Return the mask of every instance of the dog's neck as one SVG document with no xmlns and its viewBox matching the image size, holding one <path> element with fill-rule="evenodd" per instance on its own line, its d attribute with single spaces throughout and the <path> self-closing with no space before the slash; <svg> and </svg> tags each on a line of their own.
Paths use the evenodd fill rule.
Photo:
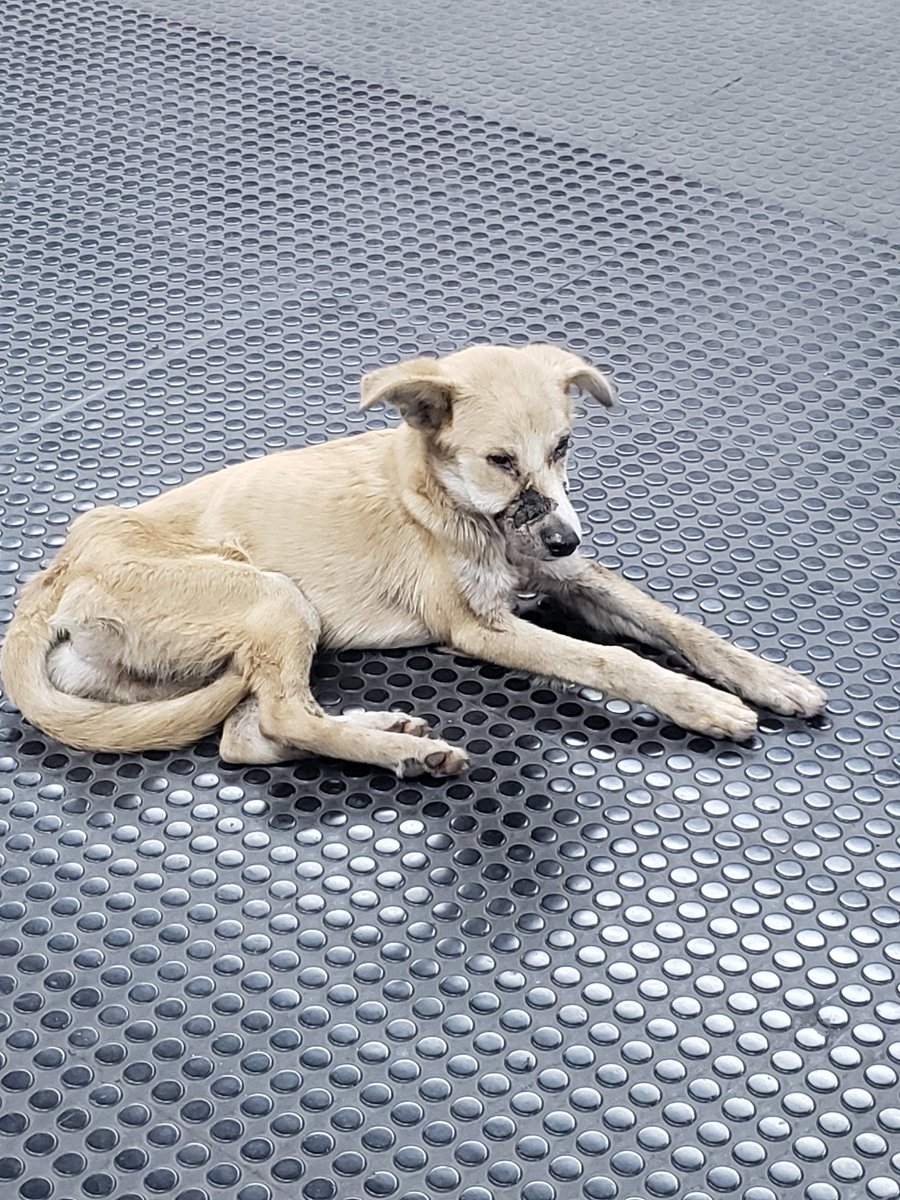
<svg viewBox="0 0 900 1200">
<path fill-rule="evenodd" d="M 449 559 L 462 594 L 474 611 L 484 618 L 509 608 L 519 573 L 510 561 L 505 534 L 494 518 L 460 506 L 433 469 L 421 437 L 401 427 L 395 442 L 395 464 L 399 476 L 401 501 L 412 520 L 431 532 Z"/>
</svg>

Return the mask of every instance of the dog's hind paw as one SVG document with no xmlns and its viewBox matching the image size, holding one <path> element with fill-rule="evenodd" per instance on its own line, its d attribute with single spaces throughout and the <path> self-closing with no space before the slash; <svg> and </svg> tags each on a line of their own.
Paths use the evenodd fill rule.
<svg viewBox="0 0 900 1200">
<path fill-rule="evenodd" d="M 419 738 L 426 738 L 430 732 L 430 727 L 426 719 L 399 712 L 392 712 L 383 715 L 394 719 L 390 724 L 386 724 L 384 728 L 392 732 L 402 733 Z"/>
<path fill-rule="evenodd" d="M 469 762 L 467 755 L 460 750 L 440 741 L 431 741 L 423 750 L 421 757 L 409 757 L 403 760 L 397 769 L 398 778 L 413 778 L 425 775 L 431 775 L 436 777 L 457 775 L 467 769 Z"/>
<path fill-rule="evenodd" d="M 351 710 L 338 719 L 348 723 L 363 726 L 385 732 L 400 733 L 419 738 L 428 737 L 431 728 L 425 719 L 398 711 L 360 710 Z"/>
</svg>

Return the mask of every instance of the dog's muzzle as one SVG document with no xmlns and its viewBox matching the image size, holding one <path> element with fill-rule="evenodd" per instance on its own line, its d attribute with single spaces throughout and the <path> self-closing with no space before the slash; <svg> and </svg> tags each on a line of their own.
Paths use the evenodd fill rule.
<svg viewBox="0 0 900 1200">
<path fill-rule="evenodd" d="M 581 541 L 578 534 L 554 513 L 556 503 L 530 486 L 523 489 L 514 503 L 506 509 L 501 518 L 517 534 L 529 534 L 538 540 L 548 557 L 559 558 L 569 556 L 575 551 Z"/>
<path fill-rule="evenodd" d="M 520 529 L 524 526 L 529 525 L 548 515 L 554 507 L 553 502 L 533 488 L 528 485 L 519 495 L 514 503 L 507 509 L 505 514 L 510 518 L 515 529 Z"/>
</svg>

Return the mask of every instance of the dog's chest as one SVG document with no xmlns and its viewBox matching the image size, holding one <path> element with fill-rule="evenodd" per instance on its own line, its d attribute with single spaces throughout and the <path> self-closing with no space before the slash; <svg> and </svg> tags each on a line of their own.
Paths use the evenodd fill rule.
<svg viewBox="0 0 900 1200">
<path fill-rule="evenodd" d="M 478 614 L 487 616 L 503 609 L 509 609 L 518 584 L 518 576 L 504 555 L 497 552 L 473 559 L 459 557 L 453 565 L 460 591 L 469 607 Z"/>
</svg>

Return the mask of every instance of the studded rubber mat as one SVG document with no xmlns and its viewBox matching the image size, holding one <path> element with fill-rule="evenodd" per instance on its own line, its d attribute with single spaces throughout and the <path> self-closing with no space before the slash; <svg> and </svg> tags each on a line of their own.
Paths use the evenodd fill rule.
<svg viewBox="0 0 900 1200">
<path fill-rule="evenodd" d="M 354 77 L 384 84 L 607 154 L 619 153 L 638 163 L 788 203 L 897 243 L 900 239 L 900 92 L 896 55 L 900 26 L 895 0 L 867 0 L 854 6 L 843 0 L 756 0 L 743 6 L 734 0 L 694 0 L 688 5 L 667 0 L 563 0 L 515 0 L 515 5 L 478 0 L 416 0 L 414 21 L 407 0 L 378 0 L 377 4 L 336 3 L 327 0 L 128 0 L 128 6 L 191 22 Z"/>
<path fill-rule="evenodd" d="M 106 3 L 6 0 L 0 37 L 0 329 L 3 618 L 22 579 L 53 555 L 73 514 L 97 502 L 131 503 L 233 460 L 377 426 L 353 408 L 360 370 L 426 349 L 446 350 L 472 340 L 562 340 L 616 374 L 623 402 L 613 414 L 586 408 L 577 430 L 573 498 L 591 531 L 587 552 L 751 649 L 815 675 L 831 694 L 827 715 L 808 725 L 768 717 L 749 746 L 712 744 L 606 696 L 569 692 L 432 650 L 324 656 L 316 689 L 328 708 L 401 706 L 424 714 L 474 756 L 471 774 L 449 784 L 400 782 L 374 771 L 316 760 L 276 769 L 227 769 L 211 742 L 178 754 L 84 755 L 47 742 L 4 705 L 0 800 L 0 1182 L 7 1197 L 211 1200 L 439 1200 L 646 1200 L 896 1200 L 900 1195 L 900 772 L 898 267 L 895 252 L 800 211 L 706 186 L 314 67 L 240 40 Z"/>
</svg>

